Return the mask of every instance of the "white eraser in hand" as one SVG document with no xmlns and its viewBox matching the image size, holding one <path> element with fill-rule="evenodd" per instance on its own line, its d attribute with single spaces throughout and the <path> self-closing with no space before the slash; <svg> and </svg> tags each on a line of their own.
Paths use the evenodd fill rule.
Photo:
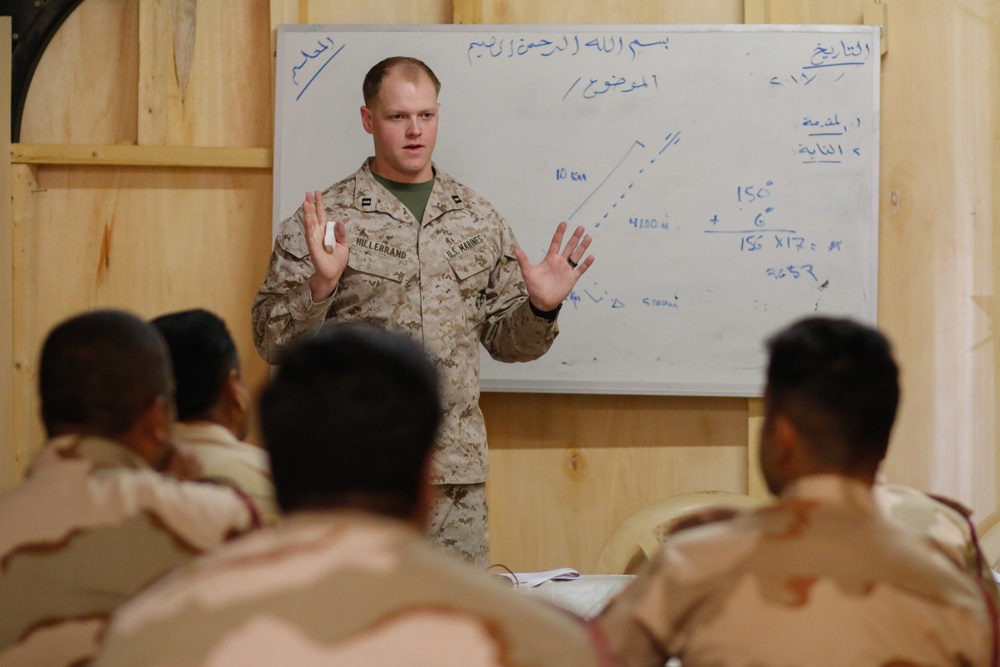
<svg viewBox="0 0 1000 667">
<path fill-rule="evenodd" d="M 332 252 L 336 244 L 335 235 L 335 221 L 328 220 L 326 223 L 324 239 L 324 245 L 327 250 Z"/>
</svg>

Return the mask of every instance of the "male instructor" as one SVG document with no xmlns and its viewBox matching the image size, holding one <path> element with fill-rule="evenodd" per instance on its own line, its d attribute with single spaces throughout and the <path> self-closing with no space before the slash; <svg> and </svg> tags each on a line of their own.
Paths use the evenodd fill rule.
<svg viewBox="0 0 1000 667">
<path fill-rule="evenodd" d="M 330 323 L 359 320 L 405 333 L 420 342 L 441 375 L 444 416 L 432 462 L 432 480 L 440 491 L 428 532 L 434 541 L 470 562 L 484 566 L 489 560 L 485 486 L 488 464 L 485 425 L 479 406 L 479 342 L 496 359 L 508 362 L 533 360 L 547 351 L 558 332 L 556 318 L 560 305 L 595 258 L 585 255 L 591 240 L 579 226 L 564 247 L 565 222 L 559 224 L 543 262 L 533 266 L 518 247 L 511 229 L 490 203 L 436 168 L 431 159 L 437 136 L 440 82 L 427 65 L 413 58 L 395 57 L 378 62 L 367 74 L 363 86 L 362 125 L 374 138 L 374 153 L 356 173 L 322 192 L 307 193 L 302 208 L 280 226 L 265 281 L 253 304 L 254 339 L 258 350 L 268 362 L 279 363 L 281 349 L 292 340 Z M 327 221 L 333 221 L 334 238 L 325 238 Z"/>
</svg>

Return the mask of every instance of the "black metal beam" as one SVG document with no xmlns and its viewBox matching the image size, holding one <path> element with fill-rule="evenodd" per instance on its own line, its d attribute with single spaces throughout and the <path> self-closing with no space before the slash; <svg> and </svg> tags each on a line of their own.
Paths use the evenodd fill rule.
<svg viewBox="0 0 1000 667">
<path fill-rule="evenodd" d="M 11 142 L 18 142 L 20 138 L 21 121 L 29 86 L 36 68 L 46 47 L 58 29 L 73 10 L 80 4 L 83 0 L 1 0 L 0 5 L 0 15 L 12 16 L 12 81 Z"/>
</svg>

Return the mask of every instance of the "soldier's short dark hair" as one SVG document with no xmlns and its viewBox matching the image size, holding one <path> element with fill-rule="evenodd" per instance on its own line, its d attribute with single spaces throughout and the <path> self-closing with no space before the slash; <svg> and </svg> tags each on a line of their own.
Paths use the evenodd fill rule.
<svg viewBox="0 0 1000 667">
<path fill-rule="evenodd" d="M 44 341 L 39 364 L 39 388 L 42 418 L 49 437 L 71 432 L 79 432 L 115 438 L 127 432 L 158 397 L 169 397 L 171 386 L 168 352 L 162 339 L 154 328 L 131 314 L 116 310 L 96 310 L 72 317 L 54 328 Z"/>
<path fill-rule="evenodd" d="M 874 471 L 886 453 L 899 401 L 898 370 L 889 341 L 877 330 L 849 319 L 814 317 L 801 320 L 775 335 L 767 343 L 770 356 L 767 372 L 766 404 L 769 415 L 781 414 L 789 418 L 805 439 L 810 455 L 830 468 L 847 472 Z"/>
<path fill-rule="evenodd" d="M 410 517 L 420 497 L 425 470 L 442 414 L 436 370 L 421 349 L 408 338 L 360 323 L 338 325 L 292 344 L 280 358 L 281 365 L 260 396 L 260 416 L 264 439 L 270 456 L 278 503 L 284 511 L 341 507 L 358 507 L 397 517 Z"/>
<path fill-rule="evenodd" d="M 366 75 L 363 84 L 363 97 L 366 106 L 372 107 L 379 93 L 384 78 L 392 71 L 397 71 L 404 79 L 417 84 L 422 76 L 428 77 L 434 86 L 436 93 L 440 93 L 441 83 L 429 66 L 417 58 L 401 56 L 396 56 L 382 60 L 371 68 Z"/>
<path fill-rule="evenodd" d="M 160 332 L 168 346 L 175 382 L 175 393 L 178 420 L 185 421 L 204 417 L 218 402 L 230 372 L 239 369 L 239 360 L 235 344 L 225 323 L 220 317 L 204 309 L 193 309 L 163 315 L 152 320 L 151 324 Z"/>
</svg>

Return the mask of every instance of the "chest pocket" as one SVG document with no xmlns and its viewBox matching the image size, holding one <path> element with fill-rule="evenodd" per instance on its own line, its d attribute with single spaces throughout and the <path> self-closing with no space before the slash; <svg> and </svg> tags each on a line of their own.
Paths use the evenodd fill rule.
<svg viewBox="0 0 1000 667">
<path fill-rule="evenodd" d="M 399 283 L 405 282 L 410 271 L 408 265 L 409 259 L 392 257 L 354 245 L 350 249 L 347 269 L 345 271 L 345 277 L 355 276 L 359 274 L 390 280 Z"/>
<path fill-rule="evenodd" d="M 493 262 L 488 253 L 482 252 L 468 251 L 450 259 L 449 263 L 456 277 L 462 299 L 465 304 L 470 326 L 476 326 L 485 318 L 487 294 Z"/>
</svg>

